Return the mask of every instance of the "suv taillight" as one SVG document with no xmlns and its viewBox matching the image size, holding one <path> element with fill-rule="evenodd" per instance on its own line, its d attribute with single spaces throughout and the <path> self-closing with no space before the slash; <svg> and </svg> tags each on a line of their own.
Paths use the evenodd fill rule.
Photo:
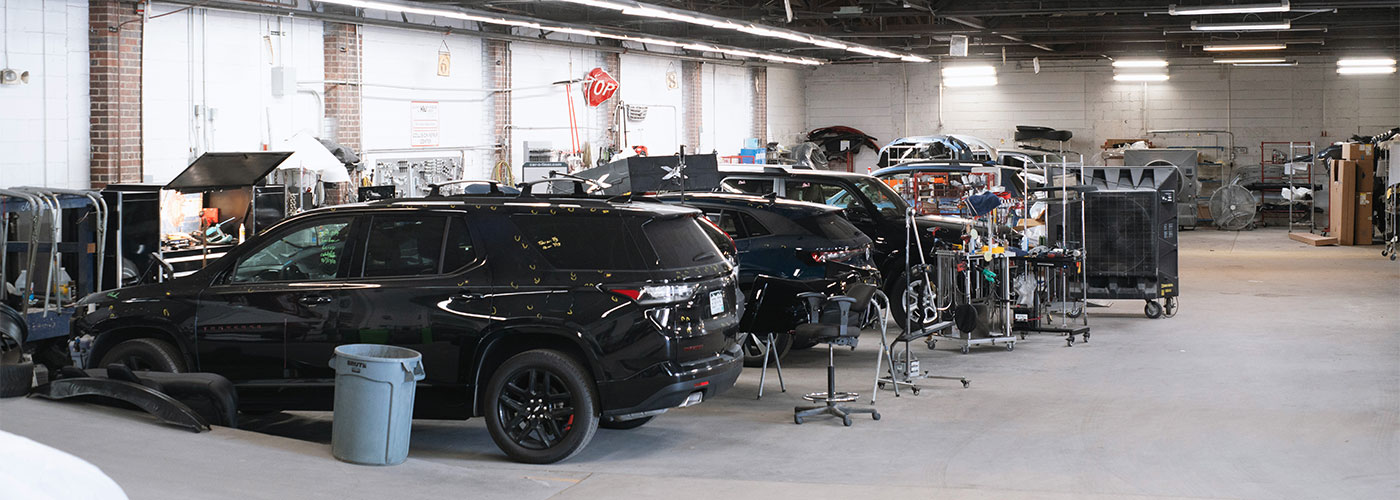
<svg viewBox="0 0 1400 500">
<path fill-rule="evenodd" d="M 813 251 L 799 250 L 799 255 L 810 263 L 816 264 L 845 261 L 861 255 L 866 251 L 862 248 L 849 248 L 847 249 L 820 251 Z"/>
<path fill-rule="evenodd" d="M 666 285 L 649 285 L 634 287 L 621 286 L 607 288 L 608 291 L 627 297 L 642 305 L 665 304 L 688 301 L 694 297 L 699 285 L 695 284 L 668 284 Z"/>
</svg>

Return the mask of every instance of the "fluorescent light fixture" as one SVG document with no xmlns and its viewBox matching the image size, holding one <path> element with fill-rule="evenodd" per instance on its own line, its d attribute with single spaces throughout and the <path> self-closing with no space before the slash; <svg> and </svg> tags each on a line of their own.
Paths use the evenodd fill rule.
<svg viewBox="0 0 1400 500">
<path fill-rule="evenodd" d="M 996 70 L 993 66 L 987 65 L 969 65 L 967 66 L 955 66 L 945 67 L 941 71 L 946 80 L 949 77 L 996 77 Z"/>
<path fill-rule="evenodd" d="M 1192 21 L 1191 28 L 1192 31 L 1283 31 L 1291 29 L 1291 21 L 1285 20 L 1278 22 L 1240 23 L 1210 24 L 1205 24 Z"/>
<path fill-rule="evenodd" d="M 1263 43 L 1261 44 L 1208 44 L 1203 47 L 1204 51 L 1254 51 L 1277 50 L 1281 50 L 1286 48 L 1286 43 Z"/>
<path fill-rule="evenodd" d="M 1396 64 L 1396 60 L 1392 58 L 1343 58 L 1336 63 L 1340 67 L 1377 66 L 1392 66 Z"/>
<path fill-rule="evenodd" d="M 1343 67 L 1338 67 L 1336 71 L 1338 74 L 1349 75 L 1361 75 L 1388 74 L 1396 72 L 1396 66 L 1345 66 Z"/>
<path fill-rule="evenodd" d="M 1157 82 L 1169 80 L 1169 75 L 1162 73 L 1125 73 L 1123 74 L 1117 74 L 1113 77 L 1115 81 L 1132 82 Z"/>
<path fill-rule="evenodd" d="M 1261 64 L 1282 63 L 1286 62 L 1286 59 L 1282 58 L 1219 58 L 1212 61 L 1217 64 Z"/>
<path fill-rule="evenodd" d="M 998 82 L 996 76 L 969 76 L 949 77 L 945 76 L 942 83 L 947 87 L 974 87 L 995 86 Z"/>
<path fill-rule="evenodd" d="M 1239 67 L 1294 67 L 1298 66 L 1298 61 L 1286 61 L 1288 62 L 1266 63 L 1240 63 L 1232 64 L 1232 66 Z"/>
<path fill-rule="evenodd" d="M 532 28 L 541 30 L 671 47 L 678 47 L 782 63 L 808 65 L 821 65 L 823 61 L 811 58 L 786 56 L 778 54 L 712 46 L 644 36 L 633 36 L 565 26 L 550 26 L 524 20 L 471 14 L 456 10 L 426 8 L 411 4 L 398 4 L 367 0 L 321 0 L 322 2 L 358 8 L 450 18 L 488 24 Z M 567 0 L 572 2 L 590 6 L 614 9 L 628 9 L 655 10 L 622 3 L 603 0 Z M 664 15 L 676 17 L 691 17 L 672 12 L 656 10 Z"/>
<path fill-rule="evenodd" d="M 1116 68 L 1162 68 L 1168 65 L 1167 61 L 1159 59 L 1125 59 L 1114 61 L 1112 65 Z"/>
<path fill-rule="evenodd" d="M 1168 10 L 1169 14 L 1174 16 L 1185 15 L 1245 14 L 1250 13 L 1283 12 L 1290 12 L 1290 5 L 1288 0 L 1284 0 L 1278 3 L 1250 4 L 1218 5 L 1194 6 L 1186 6 L 1170 5 Z"/>
<path fill-rule="evenodd" d="M 873 47 L 846 43 L 823 37 L 815 36 L 792 30 L 753 23 L 745 23 L 683 10 L 631 1 L 613 0 L 556 0 L 597 8 L 619 11 L 623 14 L 688 23 L 713 28 L 737 31 L 757 36 L 781 39 L 828 49 L 843 50 L 869 56 L 896 59 L 909 62 L 932 62 L 928 59 L 912 54 L 902 54 Z M 327 0 L 333 3 L 359 0 Z"/>
</svg>

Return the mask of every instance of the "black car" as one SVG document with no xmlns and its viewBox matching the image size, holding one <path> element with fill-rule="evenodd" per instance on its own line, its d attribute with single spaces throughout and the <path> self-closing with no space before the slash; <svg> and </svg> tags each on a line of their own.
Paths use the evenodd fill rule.
<svg viewBox="0 0 1400 500">
<path fill-rule="evenodd" d="M 690 193 L 683 195 L 673 193 L 654 197 L 660 201 L 670 204 L 680 204 L 700 209 L 714 225 L 732 239 L 738 263 L 740 287 L 748 297 L 752 283 L 760 275 L 799 280 L 851 280 L 850 274 L 859 274 L 854 279 L 870 278 L 878 280 L 871 256 L 871 239 L 840 215 L 840 209 L 832 206 L 777 198 L 721 193 Z M 791 335 L 779 335 L 777 339 L 776 353 L 781 357 L 789 350 L 793 340 Z M 750 366 L 760 366 L 762 359 L 761 352 L 746 351 L 746 363 Z M 806 311 L 801 310 L 795 319 L 805 323 Z"/>
<path fill-rule="evenodd" d="M 873 240 L 873 261 L 882 275 L 884 292 L 894 300 L 891 308 L 894 317 L 902 322 L 905 316 L 903 296 L 907 281 L 905 269 L 905 247 L 913 247 L 907 243 L 905 214 L 909 206 L 898 194 L 885 184 L 872 176 L 852 173 L 776 167 L 747 167 L 721 166 L 720 171 L 720 190 L 727 192 L 760 195 L 772 193 L 783 198 L 831 205 L 844 209 L 844 215 L 857 228 Z M 915 219 L 926 251 L 931 251 L 939 246 L 959 242 L 966 220 L 948 217 L 920 216 Z"/>
<path fill-rule="evenodd" d="M 327 365 L 335 346 L 353 343 L 393 344 L 421 351 L 427 376 L 418 386 L 414 417 L 459 419 L 485 415 L 492 439 L 515 461 L 552 463 L 579 452 L 599 426 L 631 429 L 668 409 L 697 403 L 732 387 L 741 370 L 735 269 L 706 234 L 699 210 L 656 203 L 583 197 L 510 196 L 498 191 L 491 195 L 380 201 L 311 211 L 279 223 L 193 275 L 159 284 L 134 287 L 83 298 L 73 323 L 74 336 L 92 335 L 88 366 L 123 363 L 136 369 L 213 372 L 229 378 L 237 387 L 241 410 L 330 410 L 334 373 Z"/>
</svg>

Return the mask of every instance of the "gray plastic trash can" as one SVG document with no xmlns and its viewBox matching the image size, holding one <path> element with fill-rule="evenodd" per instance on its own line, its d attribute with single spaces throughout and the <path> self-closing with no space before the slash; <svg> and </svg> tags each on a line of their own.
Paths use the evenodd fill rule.
<svg viewBox="0 0 1400 500">
<path fill-rule="evenodd" d="M 395 465 L 403 462 L 408 454 L 416 382 L 425 377 L 420 354 L 413 350 L 394 346 L 367 344 L 351 344 L 337 347 L 329 364 L 336 371 L 333 410 L 332 453 L 335 458 L 347 462 L 370 465 Z"/>
</svg>

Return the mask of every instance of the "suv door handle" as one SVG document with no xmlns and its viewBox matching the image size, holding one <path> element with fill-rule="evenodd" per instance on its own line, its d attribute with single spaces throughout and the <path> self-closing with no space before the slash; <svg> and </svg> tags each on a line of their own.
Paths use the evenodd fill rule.
<svg viewBox="0 0 1400 500">
<path fill-rule="evenodd" d="M 307 306 L 325 304 L 331 302 L 331 298 L 329 296 L 320 294 L 316 294 L 312 295 L 305 295 L 299 298 L 298 302 L 304 305 L 309 305 Z"/>
<path fill-rule="evenodd" d="M 456 295 L 456 298 L 462 300 L 479 300 L 484 298 L 484 295 L 480 293 L 463 291 Z"/>
</svg>

